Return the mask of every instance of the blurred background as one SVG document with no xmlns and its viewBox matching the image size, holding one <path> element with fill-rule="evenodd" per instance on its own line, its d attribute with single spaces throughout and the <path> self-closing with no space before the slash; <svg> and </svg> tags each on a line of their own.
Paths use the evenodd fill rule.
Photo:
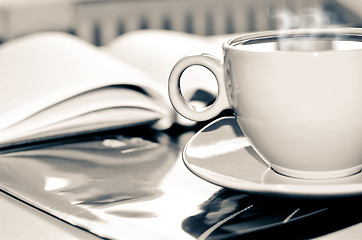
<svg viewBox="0 0 362 240">
<path fill-rule="evenodd" d="M 204 35 L 212 35 L 273 29 L 309 27 L 340 26 L 362 27 L 362 0 L 0 0 L 0 43 L 31 33 L 43 31 L 62 31 L 74 34 L 98 46 L 105 45 L 117 36 L 129 31 L 141 29 L 168 29 Z"/>
</svg>

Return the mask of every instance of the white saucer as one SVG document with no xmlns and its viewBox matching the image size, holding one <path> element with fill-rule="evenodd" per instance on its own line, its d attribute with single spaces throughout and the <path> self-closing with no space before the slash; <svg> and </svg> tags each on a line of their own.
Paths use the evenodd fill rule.
<svg viewBox="0 0 362 240">
<path fill-rule="evenodd" d="M 183 150 L 183 156 L 184 162 L 191 172 L 203 179 L 210 182 L 224 187 L 246 192 L 270 195 L 300 197 L 337 197 L 358 196 L 362 195 L 362 172 L 347 177 L 341 178 L 322 180 L 317 180 L 297 179 L 281 175 L 273 171 L 256 153 L 251 147 L 243 135 L 234 117 L 223 117 L 211 123 L 202 129 L 191 138 Z"/>
</svg>

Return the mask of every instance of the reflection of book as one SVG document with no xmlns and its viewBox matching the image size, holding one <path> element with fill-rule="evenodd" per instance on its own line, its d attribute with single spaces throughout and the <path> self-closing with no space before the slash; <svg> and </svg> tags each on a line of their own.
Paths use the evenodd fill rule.
<svg viewBox="0 0 362 240">
<path fill-rule="evenodd" d="M 95 131 L 150 123 L 155 129 L 167 129 L 177 120 L 176 115 L 168 101 L 167 90 L 167 83 L 168 75 L 176 61 L 184 55 L 197 51 L 204 51 L 221 56 L 221 43 L 230 36 L 204 37 L 184 33 L 161 30 L 145 30 L 124 34 L 100 49 L 83 41 L 76 37 L 63 33 L 48 32 L 26 36 L 6 43 L 0 46 L 0 73 L 1 79 L 0 110 L 0 143 L 2 147 L 20 143 L 24 143 L 63 136 L 68 136 Z M 194 70 L 192 76 L 204 90 L 209 91 L 208 84 L 203 84 L 204 77 Z"/>
</svg>

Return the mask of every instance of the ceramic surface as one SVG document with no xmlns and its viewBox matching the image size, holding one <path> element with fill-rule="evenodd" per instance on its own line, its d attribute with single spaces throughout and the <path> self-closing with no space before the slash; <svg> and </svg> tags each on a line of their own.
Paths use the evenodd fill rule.
<svg viewBox="0 0 362 240">
<path fill-rule="evenodd" d="M 222 62 L 206 54 L 185 57 L 177 63 L 170 74 L 169 87 L 169 96 L 174 107 L 179 113 L 187 118 L 198 121 L 207 120 L 217 116 L 224 108 L 230 108 L 237 117 L 238 123 L 254 149 L 278 171 L 289 176 L 314 179 L 326 179 L 347 176 L 360 171 L 362 167 L 362 149 L 360 145 L 362 141 L 362 110 L 360 106 L 362 101 L 362 86 L 361 82 L 362 72 L 359 64 L 362 60 L 362 30 L 353 28 L 324 28 L 319 29 L 299 29 L 250 33 L 230 40 L 223 45 L 224 55 Z M 181 95 L 180 78 L 185 69 L 193 65 L 202 65 L 214 74 L 218 84 L 218 92 L 215 102 L 202 111 L 189 105 Z"/>
<path fill-rule="evenodd" d="M 259 194 L 300 197 L 335 197 L 358 196 L 362 195 L 362 172 L 350 176 L 341 178 L 317 180 L 292 178 L 277 173 L 270 168 L 268 164 L 263 161 L 252 148 L 244 136 L 237 123 L 235 117 L 224 117 L 211 123 L 201 130 L 188 142 L 183 151 L 183 158 L 186 165 L 192 172 L 203 179 L 220 186 L 237 190 Z"/>
</svg>

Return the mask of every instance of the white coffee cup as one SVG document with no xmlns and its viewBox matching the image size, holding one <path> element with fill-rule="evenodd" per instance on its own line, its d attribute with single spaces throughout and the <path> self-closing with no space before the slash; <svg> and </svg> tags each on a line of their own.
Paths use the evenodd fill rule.
<svg viewBox="0 0 362 240">
<path fill-rule="evenodd" d="M 361 171 L 362 165 L 362 29 L 352 28 L 325 28 L 323 29 L 299 29 L 250 33 L 230 40 L 223 45 L 224 55 L 224 63 L 208 54 L 184 57 L 174 66 L 169 79 L 169 97 L 176 111 L 188 119 L 199 121 L 207 120 L 216 116 L 224 109 L 231 108 L 241 129 L 256 152 L 277 172 L 291 177 L 317 179 L 344 177 Z M 193 65 L 202 65 L 214 73 L 218 86 L 218 94 L 214 103 L 202 110 L 196 109 L 184 100 L 180 88 L 180 79 L 183 71 Z"/>
</svg>

